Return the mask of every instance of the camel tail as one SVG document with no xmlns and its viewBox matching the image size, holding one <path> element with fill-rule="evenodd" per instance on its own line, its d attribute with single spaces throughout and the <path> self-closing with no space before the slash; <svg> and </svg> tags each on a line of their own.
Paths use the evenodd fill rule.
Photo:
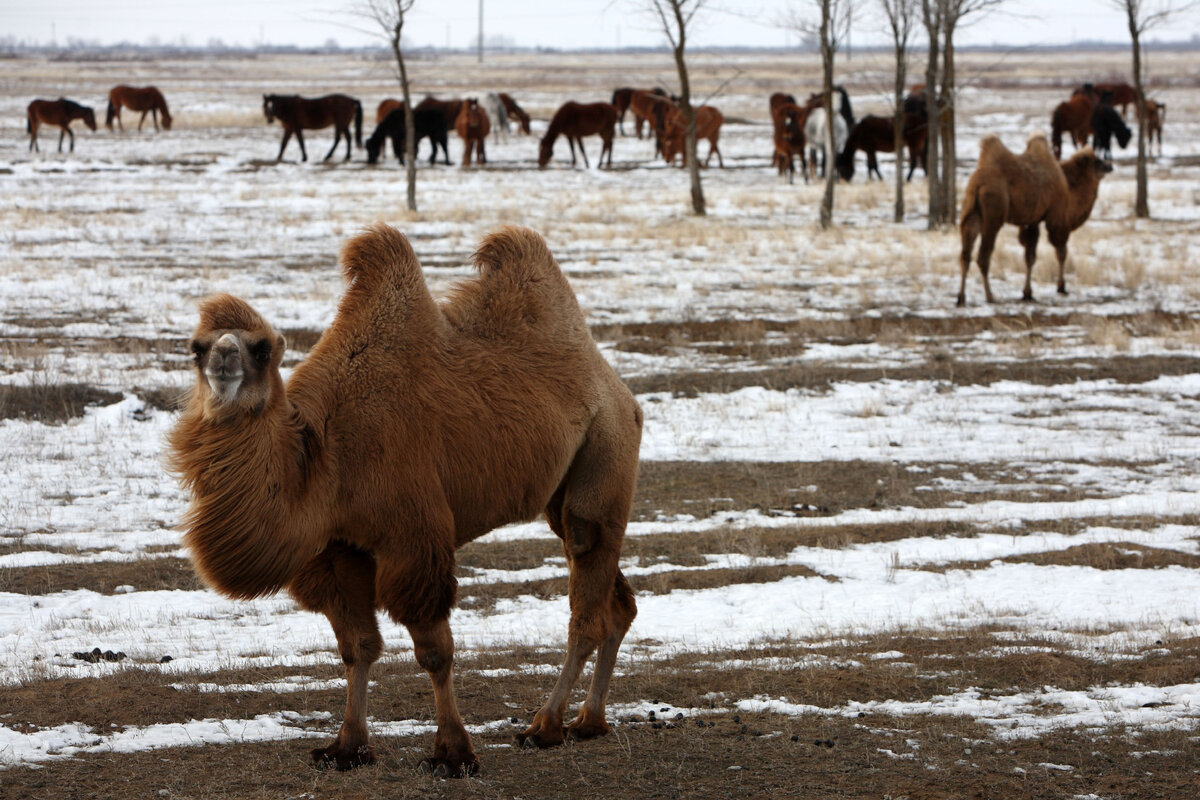
<svg viewBox="0 0 1200 800">
<path fill-rule="evenodd" d="M 363 145 L 362 138 L 362 128 L 363 114 L 361 102 L 355 100 L 355 137 L 356 145 L 361 149 Z"/>
</svg>

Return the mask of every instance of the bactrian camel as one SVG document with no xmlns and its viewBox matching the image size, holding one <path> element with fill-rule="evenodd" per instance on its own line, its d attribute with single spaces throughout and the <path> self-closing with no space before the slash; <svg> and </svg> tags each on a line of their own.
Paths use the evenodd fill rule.
<svg viewBox="0 0 1200 800">
<path fill-rule="evenodd" d="M 978 164 L 968 183 L 964 196 L 960 227 L 962 246 L 960 259 L 961 275 L 957 306 L 965 305 L 965 284 L 976 238 L 980 237 L 978 262 L 982 275 L 987 302 L 994 302 L 988 276 L 991 257 L 998 233 L 1006 222 L 1019 227 L 1019 239 L 1025 250 L 1026 273 L 1023 300 L 1032 301 L 1031 277 L 1039 235 L 1039 224 L 1045 223 L 1048 239 L 1055 248 L 1058 261 L 1058 293 L 1066 294 L 1064 270 L 1070 233 L 1086 223 L 1095 202 L 1101 178 L 1113 169 L 1111 165 L 1095 156 L 1090 146 L 1079 150 L 1068 161 L 1058 162 L 1044 134 L 1036 131 L 1029 139 L 1024 153 L 1016 156 L 994 134 L 982 138 Z"/>
<path fill-rule="evenodd" d="M 341 254 L 347 289 L 332 324 L 284 386 L 279 369 L 286 341 L 241 299 L 222 294 L 204 300 L 191 344 L 197 377 L 194 391 L 169 439 L 171 463 L 191 494 L 184 540 L 205 582 L 232 598 L 253 598 L 286 589 L 303 608 L 327 615 L 348 673 L 345 719 L 333 744 L 311 751 L 317 765 L 346 769 L 374 761 L 366 726 L 368 673 L 383 647 L 375 612 L 382 609 L 410 631 L 417 661 L 433 679 L 437 726 L 432 757 L 422 763 L 437 775 L 473 774 L 479 764 L 457 709 L 452 682 L 453 643 L 448 617 L 456 598 L 455 549 L 502 525 L 543 514 L 562 542 L 569 568 L 570 619 L 564 667 L 548 699 L 518 739 L 542 747 L 606 734 L 605 704 L 618 648 L 637 611 L 632 590 L 617 566 L 636 478 L 642 414 L 632 395 L 598 352 L 570 287 L 540 235 L 511 226 L 485 237 L 474 257 L 479 277 L 459 283 L 438 303 L 431 297 L 409 241 L 381 224 L 347 242 Z M 568 697 L 593 651 L 597 653 L 591 686 L 576 719 L 563 725 Z"/>
</svg>

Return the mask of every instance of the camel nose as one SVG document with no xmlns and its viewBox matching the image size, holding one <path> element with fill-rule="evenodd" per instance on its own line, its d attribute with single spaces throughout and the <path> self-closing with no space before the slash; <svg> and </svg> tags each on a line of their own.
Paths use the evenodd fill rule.
<svg viewBox="0 0 1200 800">
<path fill-rule="evenodd" d="M 216 377 L 233 377 L 242 375 L 241 345 L 237 338 L 231 334 L 225 334 L 213 345 L 212 356 L 209 363 L 208 372 Z"/>
</svg>

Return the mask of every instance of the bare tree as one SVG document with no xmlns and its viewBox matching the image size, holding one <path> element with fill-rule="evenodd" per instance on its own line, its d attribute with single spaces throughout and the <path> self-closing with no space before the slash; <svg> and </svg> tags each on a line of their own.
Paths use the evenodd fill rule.
<svg viewBox="0 0 1200 800">
<path fill-rule="evenodd" d="M 695 112 L 692 106 L 689 76 L 685 56 L 687 34 L 697 14 L 706 4 L 707 0 L 647 0 L 650 10 L 660 24 L 672 48 L 680 82 L 680 108 L 684 117 L 685 129 L 685 152 L 690 176 L 692 208 L 694 214 L 701 216 L 706 215 L 706 206 L 699 169 L 695 120 Z"/>
<path fill-rule="evenodd" d="M 924 93 L 927 120 L 926 155 L 928 198 L 928 228 L 932 230 L 942 227 L 950 221 L 951 215 L 945 207 L 945 192 L 942 182 L 941 164 L 939 157 L 941 114 L 942 106 L 936 89 L 945 0 L 921 0 L 921 20 L 928 38 L 928 49 L 925 70 Z"/>
<path fill-rule="evenodd" d="M 825 189 L 820 210 L 820 223 L 823 230 L 831 226 L 836 183 L 838 178 L 837 170 L 833 168 L 838 152 L 835 147 L 835 132 L 833 100 L 835 56 L 841 45 L 848 40 L 854 9 L 853 0 L 806 0 L 811 12 L 815 10 L 815 18 L 791 8 L 781 22 L 797 32 L 802 40 L 810 36 L 816 37 L 822 58 L 824 110 L 826 117 L 826 152 Z"/>
<path fill-rule="evenodd" d="M 942 57 L 942 80 L 940 90 L 944 107 L 939 127 L 941 134 L 943 207 L 953 223 L 957 208 L 956 106 L 957 92 L 954 37 L 957 28 L 982 17 L 1006 0 L 939 0 L 943 5 L 942 24 L 943 34 Z"/>
<path fill-rule="evenodd" d="M 1194 7 L 1196 2 L 1174 2 L 1170 0 L 1109 0 L 1110 5 L 1125 14 L 1132 42 L 1132 77 L 1136 96 L 1135 100 L 1138 123 L 1135 212 L 1136 218 L 1148 218 L 1150 214 L 1148 202 L 1148 178 L 1146 162 L 1146 119 L 1140 38 L 1145 32 Z"/>
<path fill-rule="evenodd" d="M 905 214 L 903 163 L 902 155 L 904 146 L 904 96 L 907 79 L 908 49 L 915 21 L 917 0 L 878 0 L 886 18 L 887 27 L 892 36 L 895 58 L 894 99 L 894 115 L 893 120 L 895 153 L 897 157 L 895 183 L 894 222 L 902 222 Z M 913 153 L 909 156 L 914 158 L 918 155 Z"/>
<path fill-rule="evenodd" d="M 407 192 L 407 208 L 411 211 L 417 211 L 416 194 L 416 154 L 414 122 L 410 88 L 402 48 L 402 32 L 406 16 L 411 10 L 416 0 L 362 0 L 361 5 L 353 12 L 375 23 L 388 39 L 397 65 L 397 75 L 403 94 L 405 125 L 405 157 Z"/>
</svg>

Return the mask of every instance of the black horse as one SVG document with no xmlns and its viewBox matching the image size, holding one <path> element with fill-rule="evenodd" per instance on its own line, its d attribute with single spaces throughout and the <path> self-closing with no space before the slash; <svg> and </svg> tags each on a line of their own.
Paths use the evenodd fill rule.
<svg viewBox="0 0 1200 800">
<path fill-rule="evenodd" d="M 1094 137 L 1093 144 L 1095 153 L 1101 157 L 1111 161 L 1112 157 L 1112 139 L 1115 134 L 1120 149 L 1126 148 L 1132 136 L 1131 130 L 1124 122 L 1121 116 L 1111 104 L 1111 93 L 1106 93 L 1110 102 L 1099 102 L 1094 108 L 1091 119 L 1091 125 Z"/>
<path fill-rule="evenodd" d="M 416 108 L 413 112 L 415 137 L 414 144 L 414 154 L 419 148 L 419 141 L 424 138 L 429 138 L 432 148 L 430 164 L 435 164 L 438 145 L 442 149 L 446 165 L 450 165 L 447 147 L 447 126 L 443 113 L 437 108 Z M 391 137 L 394 152 L 400 163 L 404 165 L 405 117 L 404 108 L 402 107 L 390 112 L 378 125 L 365 144 L 370 164 L 376 164 L 385 139 Z"/>
</svg>

